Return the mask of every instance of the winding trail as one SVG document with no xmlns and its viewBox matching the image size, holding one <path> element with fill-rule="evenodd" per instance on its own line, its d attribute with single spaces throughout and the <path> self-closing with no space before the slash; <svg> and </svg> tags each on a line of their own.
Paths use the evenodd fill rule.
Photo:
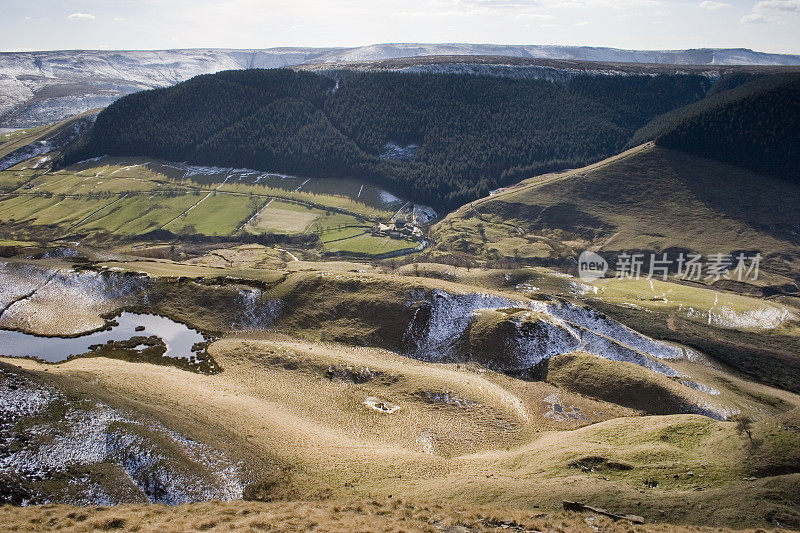
<svg viewBox="0 0 800 533">
<path fill-rule="evenodd" d="M 291 252 L 281 248 L 274 248 L 279 251 L 288 254 L 292 261 L 293 262 L 299 261 L 298 257 Z"/>
</svg>

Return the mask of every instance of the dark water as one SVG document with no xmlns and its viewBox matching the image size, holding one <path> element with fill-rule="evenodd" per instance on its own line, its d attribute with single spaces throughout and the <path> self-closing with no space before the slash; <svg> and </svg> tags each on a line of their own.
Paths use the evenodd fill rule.
<svg viewBox="0 0 800 533">
<path fill-rule="evenodd" d="M 199 332 L 171 319 L 155 315 L 124 312 L 113 320 L 118 323 L 109 330 L 95 332 L 77 337 L 66 338 L 62 337 L 45 337 L 7 330 L 0 330 L 0 355 L 16 357 L 34 357 L 50 362 L 61 362 L 73 355 L 80 355 L 90 351 L 89 347 L 98 344 L 104 344 L 110 341 L 125 341 L 136 336 L 156 336 L 162 339 L 167 347 L 165 356 L 180 358 L 188 358 L 192 353 L 192 345 L 205 341 L 204 336 Z M 135 331 L 136 326 L 145 326 L 143 331 Z"/>
</svg>

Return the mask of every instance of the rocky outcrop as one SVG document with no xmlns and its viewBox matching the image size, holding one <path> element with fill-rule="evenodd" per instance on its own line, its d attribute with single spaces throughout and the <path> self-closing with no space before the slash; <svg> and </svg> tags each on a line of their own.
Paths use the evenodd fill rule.
<svg viewBox="0 0 800 533">
<path fill-rule="evenodd" d="M 271 300 L 265 297 L 263 293 L 260 289 L 252 288 L 240 289 L 238 295 L 238 306 L 240 319 L 232 324 L 234 329 L 254 330 L 265 329 L 275 324 L 282 314 L 284 305 L 282 300 L 278 299 Z"/>
<path fill-rule="evenodd" d="M 469 342 L 472 358 L 488 367 L 508 372 L 519 373 L 531 368 L 545 360 L 560 354 L 575 351 L 581 347 L 581 339 L 574 331 L 549 315 L 533 311 L 517 311 L 509 309 L 496 311 L 488 310 L 476 312 L 469 334 Z"/>
<path fill-rule="evenodd" d="M 661 360 L 682 359 L 686 357 L 682 348 L 651 339 L 591 309 L 565 302 L 513 301 L 509 298 L 479 293 L 453 294 L 439 290 L 426 291 L 418 290 L 412 293 L 407 305 L 416 309 L 403 337 L 403 350 L 407 355 L 427 361 L 448 361 L 465 360 L 471 356 L 487 366 L 500 371 L 516 373 L 529 369 L 543 361 L 560 354 L 582 351 L 613 360 L 631 362 L 670 377 L 679 376 L 678 372 Z"/>
<path fill-rule="evenodd" d="M 405 331 L 402 340 L 403 350 L 409 355 L 422 360 L 438 362 L 457 360 L 464 357 L 465 349 L 465 336 L 473 321 L 475 311 L 487 309 L 499 309 L 513 307 L 516 303 L 506 298 L 487 294 L 473 293 L 453 294 L 440 290 L 425 291 L 420 289 L 412 291 L 407 306 L 415 309 L 412 319 Z"/>
</svg>

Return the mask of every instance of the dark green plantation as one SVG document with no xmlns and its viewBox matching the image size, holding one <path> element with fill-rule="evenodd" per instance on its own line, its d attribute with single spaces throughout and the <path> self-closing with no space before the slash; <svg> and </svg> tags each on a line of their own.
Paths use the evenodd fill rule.
<svg viewBox="0 0 800 533">
<path fill-rule="evenodd" d="M 382 72 L 329 71 L 323 75 L 281 69 L 224 72 L 195 78 L 174 87 L 143 92 L 124 97 L 101 113 L 93 129 L 64 155 L 67 164 L 98 155 L 140 155 L 209 165 L 243 167 L 318 177 L 350 177 L 369 180 L 400 194 L 448 210 L 485 194 L 492 189 L 544 171 L 580 166 L 617 153 L 638 129 L 657 116 L 699 100 L 713 87 L 709 78 L 697 75 L 579 75 L 563 83 L 540 80 L 452 74 L 413 74 Z M 387 143 L 418 147 L 413 157 L 400 160 L 381 158 Z"/>
<path fill-rule="evenodd" d="M 701 101 L 658 117 L 633 136 L 631 146 L 652 140 L 661 146 L 717 160 L 797 183 L 800 182 L 800 74 L 763 76 L 725 91 L 710 95 Z M 732 76 L 717 83 L 722 87 L 732 79 L 742 81 L 747 78 Z"/>
</svg>

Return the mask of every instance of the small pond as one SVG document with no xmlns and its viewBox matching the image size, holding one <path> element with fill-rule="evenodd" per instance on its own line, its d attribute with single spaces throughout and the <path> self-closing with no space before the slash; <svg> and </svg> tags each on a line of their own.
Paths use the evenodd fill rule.
<svg viewBox="0 0 800 533">
<path fill-rule="evenodd" d="M 192 347 L 197 343 L 203 343 L 206 339 L 201 333 L 183 324 L 158 315 L 124 312 L 113 319 L 115 323 L 111 328 L 76 337 L 51 337 L 34 335 L 10 330 L 0 330 L 0 355 L 16 357 L 33 357 L 50 362 L 61 362 L 72 356 L 87 353 L 93 345 L 105 344 L 110 341 L 126 341 L 134 337 L 145 337 L 156 336 L 162 339 L 166 345 L 165 356 L 177 358 L 187 358 L 193 354 Z"/>
</svg>

